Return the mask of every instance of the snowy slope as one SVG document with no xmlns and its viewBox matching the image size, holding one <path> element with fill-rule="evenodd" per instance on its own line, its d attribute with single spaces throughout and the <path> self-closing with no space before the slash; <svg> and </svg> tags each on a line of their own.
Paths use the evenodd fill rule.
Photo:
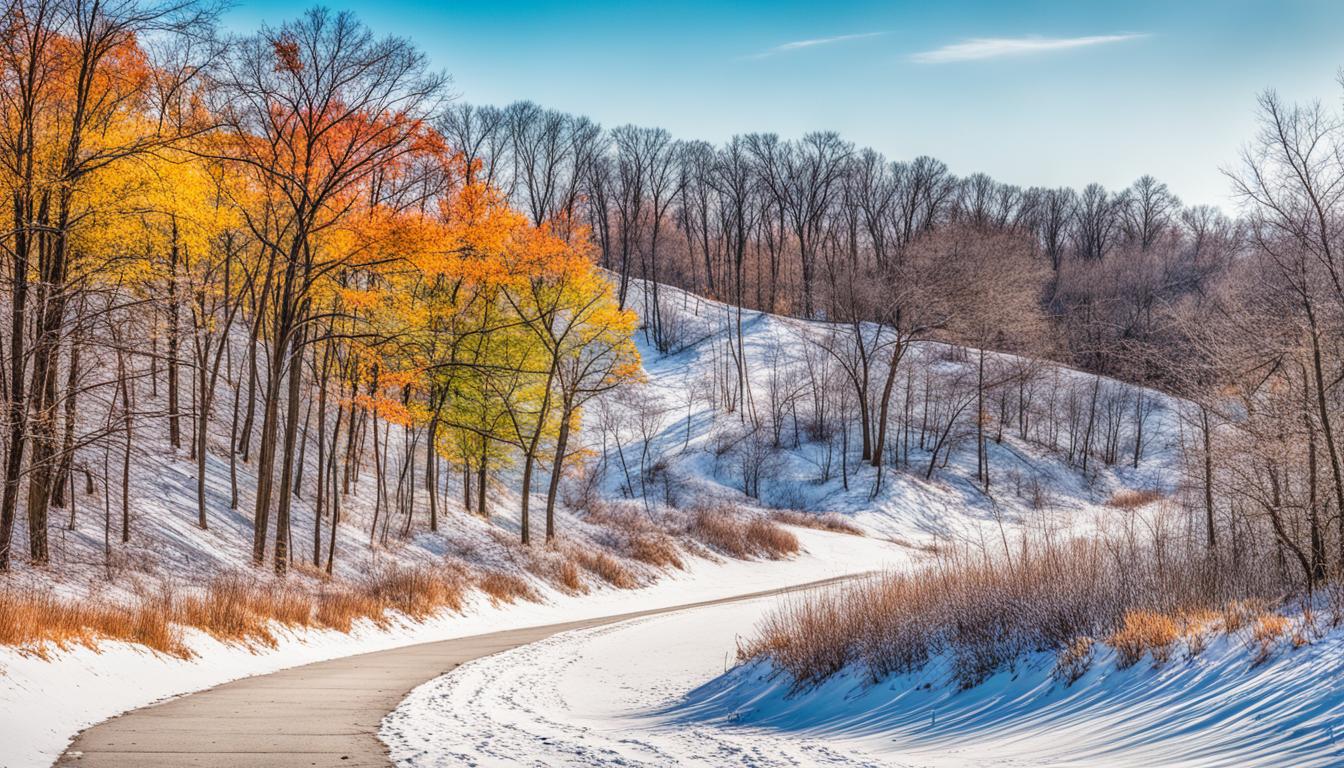
<svg viewBox="0 0 1344 768">
<path fill-rule="evenodd" d="M 989 496 L 977 485 L 974 443 L 964 439 L 930 481 L 924 478 L 929 452 L 913 449 L 910 469 L 886 469 L 876 494 L 877 470 L 850 457 L 848 490 L 840 476 L 840 459 L 833 454 L 831 478 L 821 481 L 824 446 L 803 433 L 796 447 L 786 426 L 784 445 L 773 455 L 769 475 L 763 479 L 758 501 L 764 505 L 844 514 L 872 533 L 918 544 L 945 537 L 980 539 L 1002 520 L 1019 525 L 1065 527 L 1089 524 L 1094 516 L 1107 514 L 1106 501 L 1119 491 L 1144 489 L 1172 493 L 1179 482 L 1176 445 L 1180 428 L 1179 402 L 1156 391 L 1142 390 L 1154 408 L 1145 428 L 1143 458 L 1136 469 L 1121 461 L 1110 467 L 1094 460 L 1086 473 L 1043 445 L 1020 440 L 1010 429 L 1000 443 L 990 440 L 988 448 L 995 484 Z M 705 495 L 743 499 L 740 476 L 730 463 L 715 457 L 715 439 L 746 419 L 741 407 L 728 414 L 711 406 L 706 395 L 715 366 L 726 365 L 724 345 L 737 310 L 687 292 L 661 287 L 664 315 L 673 310 L 683 348 L 661 356 L 641 333 L 641 351 L 649 378 L 648 392 L 661 416 L 653 450 L 684 496 Z M 772 381 L 779 390 L 806 379 L 807 367 L 826 357 L 822 348 L 833 329 L 829 324 L 743 310 L 742 333 L 752 394 L 758 414 L 766 410 Z M 966 350 L 926 341 L 907 354 L 910 361 L 923 356 L 945 371 L 974 364 Z M 1040 362 L 1040 389 L 1090 388 L 1095 376 L 1054 364 Z M 643 310 L 643 299 L 637 280 L 632 286 L 631 308 Z M 1009 365 L 1019 360 L 1011 355 L 989 353 L 989 357 Z M 631 454 L 637 452 L 638 431 L 628 426 Z M 857 453 L 857 436 L 850 436 L 850 451 Z"/>
<path fill-rule="evenodd" d="M 662 356 L 640 336 L 648 383 L 589 406 L 581 438 L 589 450 L 598 496 L 640 504 L 653 517 L 717 499 L 745 508 L 780 507 L 844 514 L 874 535 L 867 539 L 799 530 L 807 554 L 786 562 L 726 562 L 688 557 L 688 574 L 666 573 L 631 563 L 650 587 L 626 593 L 599 588 L 585 597 L 566 596 L 535 582 L 544 604 L 498 608 L 472 596 L 464 616 L 443 616 L 421 625 L 403 622 L 383 631 L 366 625 L 351 637 L 320 632 L 284 633 L 280 648 L 262 652 L 221 644 L 194 632 L 187 637 L 198 658 L 188 661 L 168 659 L 128 646 L 107 642 L 99 653 L 75 648 L 45 661 L 0 649 L 0 709 L 26 715 L 0 721 L 0 744 L 24 746 L 24 765 L 52 755 L 81 727 L 130 707 L 234 678 L 339 655 L 496 629 L 729 595 L 906 562 L 914 550 L 887 544 L 886 538 L 918 544 L 949 536 L 984 539 L 1000 525 L 1077 525 L 1108 511 L 1103 502 L 1120 488 L 1171 488 L 1175 413 L 1165 399 L 1155 415 L 1147 455 L 1137 470 L 1096 467 L 1086 476 L 1050 450 L 1009 437 L 990 448 L 998 482 L 991 498 L 974 485 L 974 448 L 960 447 L 929 482 L 918 471 L 887 471 L 880 492 L 872 494 L 876 470 L 850 464 L 847 490 L 836 469 L 829 480 L 818 481 L 821 445 L 804 440 L 775 451 L 757 500 L 744 496 L 737 471 L 714 447 L 744 420 L 740 409 L 725 414 L 703 395 L 720 356 L 729 311 L 723 305 L 669 289 L 663 295 L 678 303 L 683 344 L 677 353 Z M 251 466 L 239 464 L 239 509 L 229 510 L 228 416 L 216 414 L 208 459 L 209 531 L 195 527 L 194 465 L 183 452 L 166 449 L 161 419 L 139 425 L 132 481 L 134 503 L 131 545 L 115 547 L 110 568 L 103 568 L 103 516 L 117 517 L 117 498 L 79 497 L 78 526 L 53 533 L 53 567 L 42 571 L 19 570 L 20 583 L 103 599 L 124 598 L 163 582 L 188 590 L 223 568 L 248 569 L 254 477 Z M 388 563 L 433 565 L 447 558 L 474 567 L 519 571 L 511 539 L 517 536 L 517 499 L 504 489 L 491 494 L 491 521 L 464 514 L 451 487 L 446 492 L 442 532 L 428 533 L 422 492 L 410 538 L 369 545 L 373 484 L 365 481 L 344 502 L 336 575 L 347 578 Z M 750 312 L 744 314 L 744 338 L 754 399 L 764 401 L 775 375 L 802 376 L 808 351 L 830 331 L 827 325 Z M 310 557 L 311 499 L 295 505 L 296 560 Z M 561 531 L 580 540 L 604 536 L 579 510 L 561 509 Z M 1083 374 L 1052 366 L 1047 370 L 1057 381 L 1089 381 Z M 1047 504 L 1023 490 L 1023 478 L 1048 490 Z M 949 356 L 943 345 L 927 344 L 918 354 Z M 309 450 L 305 473 L 314 472 L 315 450 Z M 310 575 L 294 573 L 291 580 L 312 580 Z M 631 303 L 642 306 L 637 285 Z"/>
<path fill-rule="evenodd" d="M 471 663 L 416 689 L 384 723 L 381 734 L 400 767 L 454 764 L 701 766 L 881 765 L 914 767 L 1049 766 L 1327 767 L 1344 764 L 1344 634 L 1339 631 L 1311 646 L 1253 666 L 1240 638 L 1223 636 L 1192 661 L 1177 659 L 1158 669 L 1146 661 L 1119 672 L 1107 651 L 1086 675 L 1068 687 L 1052 678 L 1053 655 L 1040 654 L 966 692 L 946 686 L 947 672 L 936 662 L 918 674 L 893 677 L 876 686 L 843 674 L 813 690 L 791 695 L 787 678 L 758 663 L 723 672 L 731 664 L 740 632 L 774 606 L 774 600 L 698 609 L 563 635 Z"/>
<path fill-rule="evenodd" d="M 461 614 L 443 614 L 422 623 L 400 621 L 384 629 L 362 621 L 351 635 L 330 631 L 277 631 L 279 643 L 276 649 L 259 649 L 221 643 L 197 632 L 187 639 L 198 656 L 190 660 L 171 658 L 125 643 L 107 642 L 95 650 L 77 647 L 48 660 L 3 650 L 0 656 L 0 767 L 15 768 L 50 765 L 79 730 L 130 709 L 239 678 L 342 656 L 514 628 L 564 622 L 715 599 L 785 587 L 900 565 L 909 556 L 906 549 L 880 540 L 802 529 L 796 532 L 807 553 L 782 561 L 691 560 L 685 572 L 638 590 L 607 590 L 583 596 L 565 595 L 539 585 L 545 602 L 495 606 L 482 598 L 472 600 Z"/>
</svg>

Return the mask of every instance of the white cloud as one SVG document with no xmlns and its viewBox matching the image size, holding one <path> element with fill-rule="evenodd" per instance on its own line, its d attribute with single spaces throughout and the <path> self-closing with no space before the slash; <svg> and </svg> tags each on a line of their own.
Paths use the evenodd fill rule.
<svg viewBox="0 0 1344 768">
<path fill-rule="evenodd" d="M 867 32 L 787 42 L 773 47 L 762 52 L 746 57 L 753 59 L 761 59 L 780 54 L 788 53 L 804 49 L 854 41 L 876 37 L 886 34 L 885 32 Z"/>
<path fill-rule="evenodd" d="M 1116 34 L 1058 38 L 1033 36 L 1009 38 L 976 38 L 911 55 L 911 60 L 922 63 L 942 63 L 979 60 L 1081 48 L 1128 41 L 1144 38 L 1146 34 Z"/>
</svg>

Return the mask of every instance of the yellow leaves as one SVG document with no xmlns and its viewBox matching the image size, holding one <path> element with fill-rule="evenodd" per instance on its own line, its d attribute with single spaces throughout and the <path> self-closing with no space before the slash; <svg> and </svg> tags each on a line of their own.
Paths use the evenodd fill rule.
<svg viewBox="0 0 1344 768">
<path fill-rule="evenodd" d="M 376 308 L 382 304 L 386 295 L 381 291 L 362 289 L 344 288 L 339 290 L 339 296 L 345 308 L 350 311 L 363 309 L 367 310 Z"/>
</svg>

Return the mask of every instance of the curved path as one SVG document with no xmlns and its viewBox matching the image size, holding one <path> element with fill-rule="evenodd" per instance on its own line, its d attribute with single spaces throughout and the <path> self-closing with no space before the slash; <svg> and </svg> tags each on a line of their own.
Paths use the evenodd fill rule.
<svg viewBox="0 0 1344 768">
<path fill-rule="evenodd" d="M 834 583 L 854 576 L 847 576 L 790 587 L 665 608 L 446 640 L 336 659 L 243 679 L 134 710 L 79 733 L 55 765 L 97 768 L 269 768 L 390 766 L 385 747 L 377 736 L 381 722 L 416 686 L 448 672 L 464 662 L 541 640 L 557 633 L 697 607 L 739 601 Z"/>
</svg>

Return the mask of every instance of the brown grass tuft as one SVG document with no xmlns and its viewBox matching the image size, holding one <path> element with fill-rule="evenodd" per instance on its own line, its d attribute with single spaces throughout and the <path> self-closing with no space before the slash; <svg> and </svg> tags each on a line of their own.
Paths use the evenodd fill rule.
<svg viewBox="0 0 1344 768">
<path fill-rule="evenodd" d="M 529 548 L 524 565 L 526 570 L 566 594 L 572 595 L 586 593 L 588 589 L 577 566 L 554 544 L 549 544 L 543 548 Z"/>
<path fill-rule="evenodd" d="M 228 574 L 212 580 L 201 594 L 187 597 L 179 602 L 176 619 L 186 625 L 197 628 L 224 642 L 258 643 L 271 647 L 275 647 L 276 639 L 271 628 L 272 612 L 282 612 L 289 618 L 295 618 L 300 612 L 295 598 L 277 598 L 276 592 L 238 574 Z M 305 624 L 309 621 L 307 613 L 301 620 Z"/>
<path fill-rule="evenodd" d="M 604 551 L 586 549 L 579 546 L 570 546 L 569 555 L 579 567 L 595 575 L 610 585 L 619 589 L 632 589 L 641 585 L 632 571 L 617 559 Z"/>
<path fill-rule="evenodd" d="M 1072 641 L 1059 653 L 1053 672 L 1054 677 L 1065 681 L 1065 685 L 1071 685 L 1083 676 L 1090 669 L 1095 653 L 1095 641 L 1089 636 L 1079 636 Z"/>
<path fill-rule="evenodd" d="M 1287 618 L 1277 613 L 1264 613 L 1256 617 L 1251 626 L 1251 637 L 1253 645 L 1253 663 L 1258 665 L 1268 661 L 1280 639 L 1288 632 L 1290 624 Z"/>
<path fill-rule="evenodd" d="M 633 559 L 660 568 L 670 567 L 681 569 L 685 567 L 674 541 L 668 536 L 660 532 L 635 532 L 630 534 L 625 552 Z"/>
<path fill-rule="evenodd" d="M 864 531 L 839 514 L 833 513 L 818 514 L 802 512 L 793 510 L 777 510 L 771 513 L 771 518 L 782 524 L 856 536 L 865 536 Z"/>
<path fill-rule="evenodd" d="M 698 540 L 707 546 L 724 554 L 740 559 L 762 556 L 777 560 L 801 549 L 796 537 L 773 521 L 757 517 L 749 517 L 734 512 L 729 506 L 704 507 L 694 512 L 688 530 Z"/>
<path fill-rule="evenodd" d="M 370 577 L 360 588 L 366 592 L 387 610 L 393 610 L 415 620 L 422 620 L 445 608 L 459 613 L 463 606 L 463 598 L 466 586 L 463 574 L 456 570 L 432 570 L 425 568 L 392 567 L 379 572 Z"/>
<path fill-rule="evenodd" d="M 1282 574 L 1268 562 L 1252 563 L 1208 558 L 1202 541 L 1191 539 L 1188 547 L 1151 548 L 1124 533 L 1112 538 L 1097 536 L 1084 539 L 1024 539 L 1000 555 L 969 546 L 946 546 L 910 571 L 893 572 L 795 596 L 765 616 L 753 639 L 740 645 L 743 659 L 767 658 L 801 687 L 819 682 L 852 664 L 876 682 L 890 675 L 917 671 L 935 657 L 947 664 L 953 682 L 966 689 L 1027 655 L 1047 650 L 1057 654 L 1057 675 L 1066 680 L 1083 672 L 1097 641 L 1115 646 L 1118 666 L 1131 666 L 1147 655 L 1160 666 L 1182 647 L 1188 659 L 1202 652 L 1213 632 L 1234 633 L 1257 622 L 1286 593 Z M 1266 624 L 1262 638 L 1282 638 L 1285 627 Z"/>
<path fill-rule="evenodd" d="M 121 641 L 143 645 L 156 651 L 181 658 L 189 658 L 192 654 L 183 642 L 179 627 L 172 623 L 172 599 L 166 594 L 139 598 L 133 605 L 101 604 L 94 599 L 66 600 L 32 590 L 2 590 L 0 594 L 0 644 L 13 646 L 43 658 L 48 658 L 52 648 L 65 649 L 78 645 L 96 649 L 98 640 Z"/>
<path fill-rule="evenodd" d="M 477 585 L 489 598 L 492 604 L 497 606 L 501 604 L 512 604 L 520 600 L 535 602 L 539 602 L 540 598 L 525 579 L 514 574 L 495 570 L 491 570 L 484 573 L 478 580 Z"/>
<path fill-rule="evenodd" d="M 1160 491 L 1153 489 L 1142 489 L 1138 490 L 1125 490 L 1117 492 L 1106 502 L 1109 507 L 1130 511 L 1164 499 L 1165 495 Z"/>
<path fill-rule="evenodd" d="M 1151 654 L 1155 665 L 1160 665 L 1169 660 L 1171 647 L 1180 636 L 1178 624 L 1171 615 L 1151 611 L 1138 610 L 1127 612 L 1120 628 L 1107 639 L 1108 644 L 1116 649 L 1120 668 L 1126 668 L 1136 663 L 1147 654 Z"/>
</svg>

